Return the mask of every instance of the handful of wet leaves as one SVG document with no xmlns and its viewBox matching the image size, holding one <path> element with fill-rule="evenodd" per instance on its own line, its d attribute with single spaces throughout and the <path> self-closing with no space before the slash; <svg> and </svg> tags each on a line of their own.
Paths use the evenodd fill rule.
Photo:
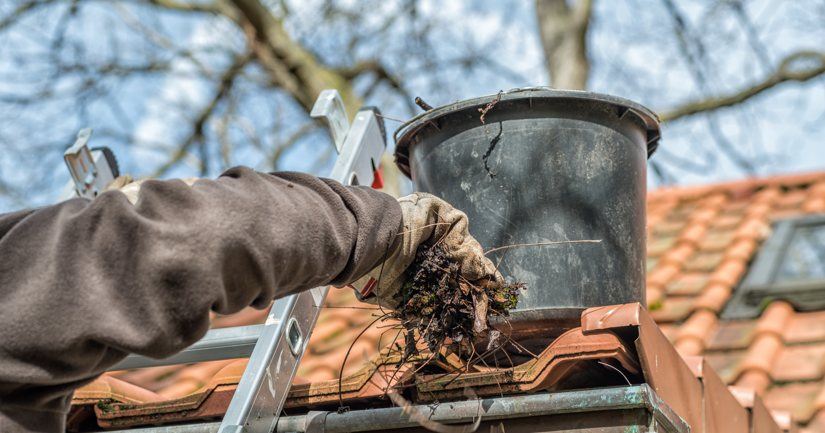
<svg viewBox="0 0 825 433">
<path fill-rule="evenodd" d="M 406 356 L 417 350 L 416 341 L 424 342 L 431 353 L 435 353 L 444 345 L 457 345 L 461 347 L 470 347 L 474 341 L 487 338 L 491 332 L 490 319 L 495 316 L 508 316 L 510 310 L 516 307 L 521 289 L 525 287 L 523 283 L 508 284 L 487 279 L 469 282 L 461 276 L 459 264 L 448 259 L 442 246 L 420 246 L 413 263 L 408 269 L 407 279 L 401 290 L 403 297 L 401 304 L 392 314 L 406 330 Z"/>
</svg>

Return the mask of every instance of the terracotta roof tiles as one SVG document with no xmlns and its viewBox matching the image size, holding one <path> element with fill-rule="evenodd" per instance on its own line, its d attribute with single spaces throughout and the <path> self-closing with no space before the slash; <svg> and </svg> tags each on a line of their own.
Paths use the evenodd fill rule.
<svg viewBox="0 0 825 433">
<path fill-rule="evenodd" d="M 820 312 L 814 312 L 795 314 L 791 321 L 783 331 L 784 340 L 789 344 L 805 343 L 816 341 L 825 341 L 825 311 Z"/>
<path fill-rule="evenodd" d="M 676 278 L 671 281 L 665 287 L 667 295 L 676 295 L 674 296 L 684 295 L 693 296 L 699 294 L 706 287 L 710 280 L 710 276 L 708 274 L 700 272 L 684 272 Z"/>
<path fill-rule="evenodd" d="M 724 184 L 658 190 L 649 193 L 649 206 L 661 212 L 651 223 L 665 228 L 649 227 L 648 245 L 654 247 L 651 256 L 658 259 L 648 274 L 648 300 L 654 319 L 667 326 L 667 334 L 682 355 L 704 355 L 726 383 L 746 386 L 763 394 L 768 408 L 790 410 L 803 431 L 825 432 L 825 418 L 822 414 L 825 403 L 825 312 L 795 312 L 788 303 L 774 302 L 766 306 L 761 316 L 754 320 L 724 321 L 719 315 L 748 269 L 761 244 L 771 233 L 771 224 L 776 219 L 812 213 L 825 213 L 825 172 L 760 179 L 752 179 Z M 696 248 L 692 255 L 686 252 L 693 244 Z"/>
<path fill-rule="evenodd" d="M 711 334 L 710 342 L 707 349 L 710 351 L 722 351 L 746 349 L 750 344 L 754 337 L 756 325 L 756 321 L 741 320 L 741 321 L 724 322 L 720 323 L 718 329 Z"/>
</svg>

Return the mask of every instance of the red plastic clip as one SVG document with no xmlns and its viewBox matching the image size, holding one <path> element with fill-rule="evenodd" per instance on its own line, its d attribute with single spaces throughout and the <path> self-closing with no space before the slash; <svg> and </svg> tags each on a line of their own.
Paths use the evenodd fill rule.
<svg viewBox="0 0 825 433">
<path fill-rule="evenodd" d="M 377 284 L 377 280 L 371 277 L 365 285 L 360 290 L 360 294 L 362 298 L 366 298 L 371 295 Z"/>
<path fill-rule="evenodd" d="M 383 176 L 380 168 L 376 167 L 375 163 L 371 158 L 371 162 L 374 173 L 374 177 L 371 186 L 374 189 L 382 189 L 384 186 Z"/>
</svg>

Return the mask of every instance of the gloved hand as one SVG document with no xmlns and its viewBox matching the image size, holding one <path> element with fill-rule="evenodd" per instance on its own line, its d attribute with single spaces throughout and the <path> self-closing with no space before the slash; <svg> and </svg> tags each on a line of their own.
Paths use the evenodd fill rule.
<svg viewBox="0 0 825 433">
<path fill-rule="evenodd" d="M 469 281 L 475 281 L 483 278 L 502 279 L 492 262 L 484 256 L 483 247 L 468 233 L 468 220 L 466 215 L 438 197 L 425 193 L 415 193 L 397 200 L 402 208 L 403 221 L 403 231 L 397 235 L 403 238 L 394 251 L 389 251 L 386 260 L 352 285 L 359 294 L 361 299 L 391 309 L 397 307 L 401 300 L 400 290 L 403 284 L 407 267 L 414 261 L 416 253 L 420 245 L 438 243 L 443 247 L 448 258 L 459 263 L 462 276 Z"/>
</svg>

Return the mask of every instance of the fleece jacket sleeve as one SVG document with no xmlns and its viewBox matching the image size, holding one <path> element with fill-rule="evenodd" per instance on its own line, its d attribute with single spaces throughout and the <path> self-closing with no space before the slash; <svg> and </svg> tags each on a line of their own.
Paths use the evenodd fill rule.
<svg viewBox="0 0 825 433">
<path fill-rule="evenodd" d="M 394 248 L 402 222 L 401 209 L 393 197 L 364 187 L 345 187 L 335 182 L 297 173 L 262 174 L 247 168 L 233 168 L 215 180 L 199 180 L 190 187 L 180 180 L 145 181 L 135 206 L 120 191 L 105 192 L 94 200 L 74 199 L 49 207 L 0 215 L 0 427 L 1 431 L 57 431 L 49 415 L 65 415 L 72 390 L 90 381 L 130 353 L 162 358 L 174 354 L 201 338 L 209 327 L 209 310 L 226 315 L 249 305 L 264 308 L 272 299 L 326 284 L 342 285 L 358 278 L 379 264 L 388 249 Z"/>
</svg>

